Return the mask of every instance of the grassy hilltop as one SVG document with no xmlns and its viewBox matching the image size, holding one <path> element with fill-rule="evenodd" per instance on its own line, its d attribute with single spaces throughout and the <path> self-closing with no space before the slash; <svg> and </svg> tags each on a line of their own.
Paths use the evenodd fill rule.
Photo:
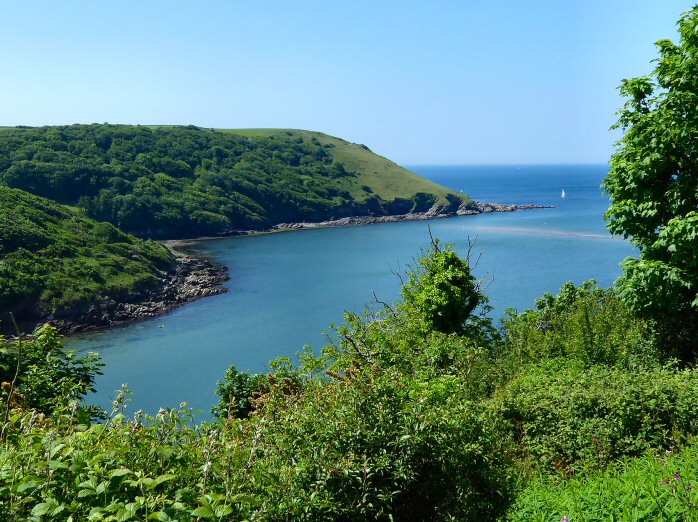
<svg viewBox="0 0 698 522">
<path fill-rule="evenodd" d="M 80 208 L 88 217 L 113 224 L 124 231 L 145 237 L 174 238 L 225 234 L 235 230 L 265 229 L 282 222 L 320 221 L 351 216 L 400 214 L 440 209 L 453 211 L 464 201 L 470 201 L 416 175 L 388 160 L 372 153 L 367 147 L 315 132 L 290 130 L 217 130 L 194 127 L 107 125 L 94 124 L 35 128 L 5 128 L 0 131 L 0 183 Z"/>
<path fill-rule="evenodd" d="M 220 129 L 223 132 L 250 137 L 268 138 L 282 135 L 299 136 L 308 141 L 315 139 L 326 149 L 336 162 L 343 164 L 346 170 L 356 173 L 356 177 L 345 185 L 346 189 L 356 201 L 364 202 L 372 195 L 387 201 L 397 198 L 409 199 L 419 192 L 436 196 L 436 205 L 448 206 L 450 203 L 448 198 L 453 192 L 437 184 L 425 179 L 387 159 L 372 152 L 369 148 L 362 144 L 353 143 L 319 132 L 289 129 Z M 367 191 L 362 187 L 371 187 L 371 192 Z"/>
</svg>

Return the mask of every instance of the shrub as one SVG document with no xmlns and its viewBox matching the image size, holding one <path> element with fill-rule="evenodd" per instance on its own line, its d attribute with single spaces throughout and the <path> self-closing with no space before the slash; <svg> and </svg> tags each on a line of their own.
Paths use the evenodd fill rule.
<svg viewBox="0 0 698 522">
<path fill-rule="evenodd" d="M 73 353 L 64 351 L 60 338 L 54 328 L 49 325 L 45 325 L 36 331 L 33 340 L 19 340 L 6 344 L 0 336 L 0 381 L 2 385 L 0 412 L 4 415 L 8 405 L 15 408 L 30 409 L 46 414 L 74 409 L 80 400 L 89 392 L 93 391 L 94 377 L 101 373 L 98 355 L 91 353 L 84 357 L 78 357 Z M 85 414 L 92 417 L 100 415 L 96 408 L 83 406 L 80 410 Z"/>
<path fill-rule="evenodd" d="M 518 313 L 511 309 L 507 311 L 507 316 L 503 322 L 503 339 L 499 346 L 498 355 L 504 364 L 509 364 L 515 371 L 525 365 L 547 359 L 560 357 L 579 361 L 587 365 L 601 364 L 627 367 L 654 367 L 660 360 L 660 355 L 654 343 L 651 326 L 638 318 L 619 298 L 615 289 L 601 289 L 590 279 L 577 288 L 572 282 L 562 286 L 557 297 L 548 293 L 536 301 L 536 309 Z"/>
<path fill-rule="evenodd" d="M 509 422 L 517 447 L 517 452 L 523 460 L 527 469 L 572 474 L 586 467 L 599 468 L 620 457 L 638 455 L 651 448 L 669 448 L 683 443 L 688 436 L 698 434 L 698 420 L 695 416 L 695 405 L 698 401 L 698 373 L 694 370 L 677 371 L 670 367 L 642 370 L 628 370 L 620 367 L 584 366 L 578 362 L 558 359 L 528 369 L 516 377 L 503 389 L 494 402 L 501 413 Z"/>
</svg>

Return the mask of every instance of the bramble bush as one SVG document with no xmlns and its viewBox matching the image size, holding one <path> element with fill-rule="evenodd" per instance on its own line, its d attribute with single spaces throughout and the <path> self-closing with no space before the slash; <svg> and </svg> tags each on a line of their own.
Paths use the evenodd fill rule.
<svg viewBox="0 0 698 522">
<path fill-rule="evenodd" d="M 588 468 L 597 469 L 620 457 L 638 455 L 650 448 L 663 448 L 682 444 L 687 437 L 698 432 L 693 406 L 698 400 L 698 375 L 692 370 L 679 371 L 674 361 L 666 360 L 656 346 L 652 325 L 636 316 L 619 298 L 615 289 L 601 289 L 591 280 L 578 287 L 570 283 L 564 284 L 557 295 L 547 294 L 536 301 L 536 309 L 520 313 L 510 310 L 502 325 L 502 334 L 496 348 L 496 370 L 491 373 L 500 383 L 491 405 L 509 422 L 514 451 L 526 473 L 535 472 L 573 474 Z"/>
<path fill-rule="evenodd" d="M 694 370 L 679 371 L 671 367 L 642 370 L 630 370 L 620 367 L 584 366 L 575 361 L 556 359 L 529 369 L 513 379 L 500 393 L 496 400 L 496 407 L 511 424 L 511 430 L 515 434 L 516 450 L 528 470 L 570 475 L 588 468 L 598 469 L 623 456 L 636 456 L 651 448 L 668 448 L 682 445 L 688 437 L 698 434 L 698 420 L 695 415 L 695 406 L 698 402 L 698 373 Z"/>
</svg>

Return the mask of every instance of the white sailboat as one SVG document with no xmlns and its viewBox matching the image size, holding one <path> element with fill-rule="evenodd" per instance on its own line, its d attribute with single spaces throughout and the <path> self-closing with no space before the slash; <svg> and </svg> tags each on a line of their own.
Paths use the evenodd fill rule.
<svg viewBox="0 0 698 522">
<path fill-rule="evenodd" d="M 561 196 L 561 198 L 566 198 L 566 194 L 564 189 L 562 189 Z"/>
</svg>

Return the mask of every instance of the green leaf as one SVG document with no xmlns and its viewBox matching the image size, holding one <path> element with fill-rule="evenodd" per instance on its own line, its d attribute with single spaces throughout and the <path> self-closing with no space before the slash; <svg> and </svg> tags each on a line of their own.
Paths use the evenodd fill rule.
<svg viewBox="0 0 698 522">
<path fill-rule="evenodd" d="M 260 501 L 254 496 L 250 494 L 244 493 L 237 493 L 239 494 L 232 495 L 229 500 L 231 503 L 235 503 L 244 504 L 251 506 L 256 506 L 260 504 Z"/>
<path fill-rule="evenodd" d="M 33 508 L 31 512 L 33 516 L 39 517 L 48 513 L 55 507 L 55 503 L 51 502 L 45 502 L 38 504 Z"/>
<path fill-rule="evenodd" d="M 32 491 L 38 487 L 40 483 L 33 481 L 27 481 L 29 482 L 25 482 L 18 485 L 16 491 L 18 493 L 23 493 L 32 490 Z"/>
<path fill-rule="evenodd" d="M 165 474 L 157 477 L 154 481 L 154 486 L 156 486 L 161 484 L 167 481 L 173 480 L 177 478 L 177 475 L 173 474 Z"/>
<path fill-rule="evenodd" d="M 202 506 L 195 509 L 190 514 L 195 517 L 215 518 L 215 513 L 210 506 Z"/>
<path fill-rule="evenodd" d="M 109 478 L 121 477 L 126 475 L 129 474 L 133 474 L 134 472 L 129 469 L 125 468 L 120 468 L 115 470 L 114 470 L 109 474 Z"/>
<path fill-rule="evenodd" d="M 233 509 L 228 505 L 220 505 L 215 508 L 215 516 L 219 518 L 222 518 L 232 513 Z"/>
</svg>

